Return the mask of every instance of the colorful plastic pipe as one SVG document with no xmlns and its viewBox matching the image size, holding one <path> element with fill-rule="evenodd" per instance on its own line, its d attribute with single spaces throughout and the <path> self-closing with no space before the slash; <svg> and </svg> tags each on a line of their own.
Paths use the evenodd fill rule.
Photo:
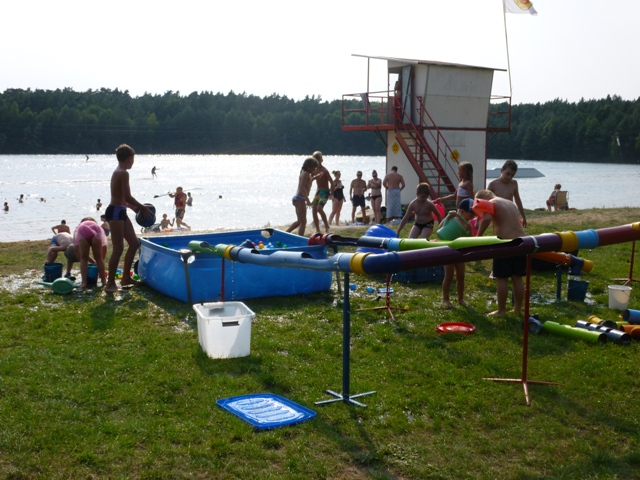
<svg viewBox="0 0 640 480">
<path fill-rule="evenodd" d="M 627 324 L 622 326 L 622 330 L 628 334 L 634 339 L 639 340 L 640 338 L 640 326 L 638 325 Z"/>
<path fill-rule="evenodd" d="M 621 344 L 626 344 L 630 343 L 631 339 L 630 335 L 623 331 L 617 329 L 595 324 L 582 320 L 578 320 L 575 325 L 576 328 L 580 328 L 585 329 L 591 331 L 604 333 L 608 339 L 616 343 Z"/>
<path fill-rule="evenodd" d="M 640 310 L 628 309 L 626 309 L 623 313 L 622 317 L 624 321 L 628 322 L 630 324 L 640 324 Z"/>
<path fill-rule="evenodd" d="M 567 253 L 559 252 L 545 252 L 543 253 L 535 253 L 531 256 L 537 258 L 556 264 L 569 266 L 569 273 L 573 275 L 580 275 L 581 271 L 589 272 L 593 269 L 593 264 L 590 260 L 586 260 Z"/>
<path fill-rule="evenodd" d="M 557 252 L 575 244 L 580 248 L 582 235 L 577 235 L 572 232 L 564 232 L 560 234 L 550 233 L 513 239 L 487 244 L 464 246 L 456 244 L 457 249 L 440 242 L 425 242 L 434 245 L 429 248 L 376 254 L 364 253 L 348 253 L 338 254 L 328 259 L 315 259 L 306 253 L 287 251 L 260 250 L 223 244 L 213 247 L 205 242 L 195 242 L 201 244 L 193 249 L 190 241 L 189 248 L 195 251 L 203 251 L 216 254 L 230 260 L 272 266 L 318 270 L 351 272 L 361 274 L 386 274 L 413 269 L 444 265 L 455 263 L 532 254 L 542 252 Z M 599 235 L 599 246 L 640 240 L 640 224 L 632 224 L 593 231 Z M 384 248 L 393 246 L 392 242 L 398 242 L 402 240 L 390 238 L 362 237 L 356 241 L 366 242 L 366 246 L 376 248 Z M 320 241 L 328 241 L 330 235 L 320 237 Z M 479 242 L 485 237 L 477 237 Z M 591 239 L 593 233 L 585 238 Z M 590 239 L 588 245 L 594 244 Z"/>
<path fill-rule="evenodd" d="M 619 329 L 617 324 L 615 321 L 602 319 L 596 316 L 591 316 L 587 317 L 587 321 L 591 323 L 603 326 L 608 328 Z"/>
<path fill-rule="evenodd" d="M 581 339 L 591 343 L 596 343 L 605 344 L 607 341 L 607 337 L 603 332 L 592 331 L 581 328 L 575 328 L 568 325 L 562 325 L 555 322 L 547 321 L 543 323 L 543 330 L 556 335 L 576 339 Z"/>
</svg>

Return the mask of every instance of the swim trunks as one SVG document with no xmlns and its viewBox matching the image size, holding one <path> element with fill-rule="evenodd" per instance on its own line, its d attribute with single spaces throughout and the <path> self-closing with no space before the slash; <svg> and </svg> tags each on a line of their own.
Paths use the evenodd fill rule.
<svg viewBox="0 0 640 480">
<path fill-rule="evenodd" d="M 326 205 L 327 202 L 330 195 L 330 190 L 328 189 L 322 189 L 317 191 L 316 195 L 313 200 L 312 204 L 322 206 Z"/>
<path fill-rule="evenodd" d="M 517 276 L 526 276 L 526 255 L 503 258 L 497 258 L 493 259 L 493 276 L 496 278 L 508 278 L 514 275 Z"/>
<path fill-rule="evenodd" d="M 178 218 L 183 219 L 185 212 L 185 210 L 181 208 L 179 208 L 175 210 L 175 217 Z"/>
<path fill-rule="evenodd" d="M 353 207 L 365 207 L 365 199 L 364 195 L 353 195 L 352 203 Z"/>
<path fill-rule="evenodd" d="M 56 241 L 56 236 L 54 235 L 51 239 L 51 245 L 54 246 L 58 246 L 57 239 Z"/>
<path fill-rule="evenodd" d="M 115 205 L 109 205 L 105 211 L 105 217 L 107 221 L 118 220 L 126 221 L 128 219 L 127 212 L 127 207 L 118 205 L 114 206 Z"/>
<path fill-rule="evenodd" d="M 426 228 L 428 228 L 433 229 L 434 223 L 433 219 L 432 221 L 425 223 L 419 223 L 415 222 L 414 225 L 416 227 L 420 229 L 420 231 L 421 231 Z"/>
<path fill-rule="evenodd" d="M 69 261 L 74 262 L 78 262 L 79 260 L 76 255 L 75 252 L 75 248 L 73 245 L 69 245 L 64 253 L 64 255 Z"/>
</svg>

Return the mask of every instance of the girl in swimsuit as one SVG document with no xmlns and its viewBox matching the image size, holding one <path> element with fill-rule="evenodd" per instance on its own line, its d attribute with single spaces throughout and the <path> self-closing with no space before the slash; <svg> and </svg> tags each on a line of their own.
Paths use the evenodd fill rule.
<svg viewBox="0 0 640 480">
<path fill-rule="evenodd" d="M 336 223 L 339 227 L 340 221 L 340 215 L 343 204 L 345 202 L 344 191 L 344 186 L 340 180 L 341 176 L 341 171 L 332 171 L 335 178 L 333 184 L 334 189 L 332 193 L 332 211 L 329 218 L 328 222 L 330 226 L 335 216 Z"/>
<path fill-rule="evenodd" d="M 108 242 L 104 231 L 91 216 L 83 219 L 74 232 L 73 244 L 76 252 L 79 252 L 80 258 L 82 282 L 81 288 L 87 288 L 89 257 L 92 253 L 97 265 L 103 288 L 107 283 L 104 259 L 106 255 Z"/>
<path fill-rule="evenodd" d="M 467 162 L 461 162 L 458 167 L 458 174 L 460 181 L 455 193 L 440 198 L 441 201 L 453 200 L 455 199 L 457 209 L 460 204 L 460 202 L 466 198 L 471 198 L 472 200 L 474 195 L 473 178 L 473 167 L 471 163 Z"/>
<path fill-rule="evenodd" d="M 286 232 L 291 232 L 297 228 L 298 230 L 298 235 L 303 236 L 306 229 L 307 207 L 311 205 L 309 198 L 309 194 L 313 180 L 312 173 L 318 166 L 318 161 L 310 156 L 304 162 L 299 177 L 299 181 L 297 191 L 292 199 L 292 203 L 295 208 L 297 219 L 289 228 Z"/>
<path fill-rule="evenodd" d="M 376 171 L 373 169 L 372 174 L 373 177 L 368 183 L 366 188 L 371 189 L 371 205 L 374 215 L 374 220 L 376 224 L 381 224 L 381 216 L 382 194 L 381 196 L 382 180 L 378 176 Z"/>
</svg>

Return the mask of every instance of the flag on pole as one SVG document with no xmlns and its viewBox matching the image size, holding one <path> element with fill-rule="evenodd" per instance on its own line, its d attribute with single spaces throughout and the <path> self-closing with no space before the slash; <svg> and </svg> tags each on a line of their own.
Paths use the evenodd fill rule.
<svg viewBox="0 0 640 480">
<path fill-rule="evenodd" d="M 526 14 L 537 15 L 537 12 L 534 8 L 532 3 L 528 0 L 503 0 L 505 12 L 509 13 L 522 14 Z"/>
</svg>

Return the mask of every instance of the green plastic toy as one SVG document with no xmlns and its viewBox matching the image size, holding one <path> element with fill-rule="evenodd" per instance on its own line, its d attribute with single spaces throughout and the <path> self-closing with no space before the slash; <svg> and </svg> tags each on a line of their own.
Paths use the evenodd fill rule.
<svg viewBox="0 0 640 480">
<path fill-rule="evenodd" d="M 59 278 L 51 282 L 45 282 L 41 281 L 37 283 L 45 286 L 51 287 L 54 292 L 58 294 L 68 294 L 81 285 L 75 283 L 71 280 L 67 278 Z"/>
</svg>

